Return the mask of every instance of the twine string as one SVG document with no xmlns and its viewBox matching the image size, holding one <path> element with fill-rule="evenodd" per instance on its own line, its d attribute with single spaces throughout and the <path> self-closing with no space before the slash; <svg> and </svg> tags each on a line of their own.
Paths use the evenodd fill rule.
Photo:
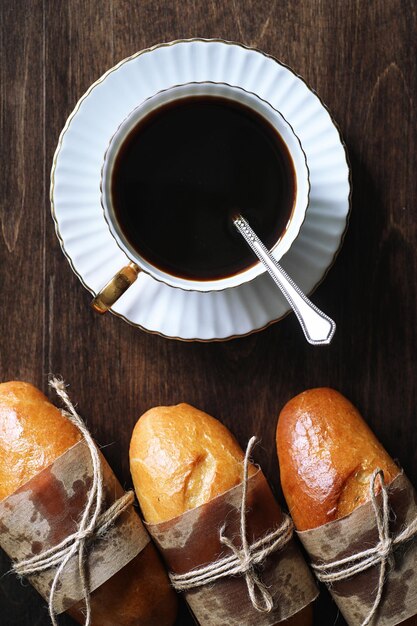
<svg viewBox="0 0 417 626">
<path fill-rule="evenodd" d="M 20 576 L 28 576 L 39 573 L 57 566 L 61 563 L 63 556 L 67 555 L 68 546 L 78 539 L 83 539 L 87 540 L 94 536 L 98 537 L 103 536 L 114 522 L 135 500 L 133 492 L 130 491 L 126 493 L 109 508 L 104 513 L 99 516 L 96 527 L 93 533 L 87 530 L 83 531 L 77 531 L 65 538 L 62 542 L 38 555 L 15 563 L 13 569 L 16 574 Z"/>
<path fill-rule="evenodd" d="M 58 626 L 54 605 L 57 587 L 63 572 L 73 556 L 77 555 L 78 569 L 80 577 L 85 607 L 85 619 L 84 626 L 91 626 L 91 606 L 86 554 L 88 541 L 94 537 L 103 536 L 120 515 L 134 502 L 134 495 L 132 491 L 126 493 L 102 514 L 103 498 L 103 479 L 101 462 L 98 450 L 86 426 L 69 398 L 63 381 L 57 378 L 53 378 L 48 382 L 61 399 L 67 410 L 65 414 L 68 418 L 80 431 L 88 447 L 92 464 L 93 476 L 92 485 L 77 530 L 58 544 L 40 554 L 13 564 L 13 569 L 15 573 L 22 576 L 35 575 L 56 566 L 56 570 L 52 582 L 48 602 L 49 615 L 53 626 Z"/>
<path fill-rule="evenodd" d="M 256 566 L 260 564 L 271 554 L 285 547 L 291 539 L 293 534 L 293 526 L 291 518 L 285 514 L 280 526 L 254 542 L 250 544 L 247 533 L 247 500 L 249 463 L 252 450 L 257 440 L 256 437 L 251 437 L 246 450 L 243 467 L 242 495 L 240 509 L 240 538 L 242 546 L 239 550 L 225 534 L 226 528 L 225 523 L 220 530 L 220 542 L 230 550 L 231 554 L 204 566 L 196 568 L 184 574 L 170 574 L 171 581 L 175 589 L 179 591 L 185 591 L 204 585 L 209 585 L 225 577 L 234 576 L 244 576 L 251 602 L 254 608 L 259 612 L 270 613 L 274 606 L 273 599 L 268 589 L 256 571 Z"/>
<path fill-rule="evenodd" d="M 383 471 L 379 468 L 374 471 L 370 480 L 370 496 L 377 528 L 379 540 L 375 546 L 352 555 L 327 563 L 311 564 L 319 580 L 328 584 L 345 580 L 378 565 L 379 569 L 377 592 L 371 608 L 361 626 L 367 626 L 371 623 L 377 612 L 381 602 L 388 568 L 394 566 L 394 552 L 395 546 L 402 544 L 417 535 L 417 517 L 397 535 L 392 538 L 389 528 L 389 517 L 390 511 L 388 493 L 384 479 Z M 377 501 L 377 480 L 379 484 L 381 495 L 381 506 Z"/>
</svg>

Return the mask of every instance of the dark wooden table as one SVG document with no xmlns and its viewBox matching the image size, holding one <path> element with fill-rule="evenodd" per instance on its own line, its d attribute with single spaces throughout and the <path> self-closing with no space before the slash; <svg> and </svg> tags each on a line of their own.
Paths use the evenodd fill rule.
<svg viewBox="0 0 417 626">
<path fill-rule="evenodd" d="M 400 461 L 411 479 L 417 480 L 417 321 L 417 194 L 416 190 L 417 10 L 413 0 L 374 0 L 370 2 L 301 0 L 208 2 L 195 1 L 1 0 L 1 142 L 2 162 L 0 219 L 1 303 L 1 380 L 18 379 L 29 381 L 46 391 L 48 372 L 60 373 L 71 386 L 71 392 L 97 441 L 107 446 L 104 453 L 124 485 L 129 485 L 128 442 L 136 418 L 150 406 L 187 401 L 220 418 L 231 428 L 243 446 L 254 432 L 263 438 L 263 469 L 280 497 L 278 467 L 273 445 L 277 412 L 290 397 L 306 388 L 325 385 L 337 388 L 355 402 L 390 453 Z M 120 59 L 158 42 L 194 36 L 214 37 L 240 41 L 271 53 L 298 71 L 328 104 L 345 137 L 351 160 L 354 189 L 350 226 L 339 259 L 315 294 L 315 302 L 337 321 L 338 331 L 330 348 L 313 348 L 305 343 L 293 315 L 259 334 L 226 343 L 181 343 L 146 334 L 109 315 L 98 318 L 89 307 L 90 297 L 70 269 L 55 237 L 48 200 L 50 167 L 59 132 L 79 97 L 95 79 Z M 28 586 L 7 575 L 0 579 L 0 626 L 45 626 L 49 623 L 42 599 Z M 316 625 L 344 624 L 324 589 L 317 605 Z M 0 575 L 8 571 L 9 563 L 3 553 L 0 557 Z M 178 625 L 192 624 L 184 608 Z M 73 623 L 64 617 L 61 624 Z"/>
</svg>

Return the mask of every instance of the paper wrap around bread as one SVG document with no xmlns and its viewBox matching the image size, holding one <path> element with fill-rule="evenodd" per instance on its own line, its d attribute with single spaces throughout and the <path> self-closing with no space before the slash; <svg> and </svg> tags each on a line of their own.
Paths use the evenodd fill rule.
<svg viewBox="0 0 417 626">
<path fill-rule="evenodd" d="M 393 539 L 417 517 L 417 496 L 412 486 L 376 438 L 353 405 L 338 392 L 325 388 L 309 390 L 292 399 L 282 410 L 278 420 L 277 442 L 282 488 L 300 538 L 315 564 L 332 563 L 378 545 L 380 538 L 374 509 L 372 505 L 370 487 L 373 474 L 377 468 L 382 470 L 388 494 L 390 511 L 388 531 Z M 395 548 L 382 589 L 382 597 L 375 616 L 370 623 L 374 625 L 393 626 L 400 624 L 417 625 L 417 544 L 415 538 Z M 380 564 L 343 580 L 331 583 L 330 591 L 349 625 L 356 626 L 362 624 L 370 613 L 379 587 Z M 380 493 L 377 497 L 378 508 L 382 506 Z"/>
<path fill-rule="evenodd" d="M 45 551 L 76 530 L 92 480 L 91 455 L 77 428 L 32 385 L 20 382 L 0 383 L 0 544 L 13 560 L 18 561 Z M 175 622 L 176 599 L 159 559 L 135 511 L 131 505 L 118 519 L 103 537 L 95 539 L 87 550 L 89 561 L 91 590 L 92 626 L 156 626 L 170 626 Z M 65 570 L 57 590 L 55 610 L 60 611 L 69 608 L 68 612 L 80 623 L 84 623 L 82 591 L 74 559 Z M 123 491 L 103 457 L 102 462 L 106 507 L 122 495 Z M 31 577 L 31 582 L 47 599 L 54 570 L 48 570 L 42 574 Z"/>
<path fill-rule="evenodd" d="M 243 452 L 228 430 L 214 418 L 186 404 L 152 409 L 140 418 L 133 432 L 130 451 L 131 472 L 139 501 L 150 531 L 159 546 L 171 572 L 182 574 L 230 554 L 229 548 L 220 544 L 220 529 L 224 524 L 224 532 L 237 548 L 242 548 L 240 518 L 242 502 Z M 254 608 L 249 597 L 244 576 L 226 577 L 207 586 L 200 586 L 186 591 L 185 596 L 197 621 L 204 626 L 244 626 L 252 624 L 271 626 L 288 618 L 287 624 L 291 626 L 309 626 L 312 622 L 311 602 L 317 596 L 317 589 L 295 543 L 292 539 L 285 547 L 266 558 L 258 572 L 273 596 L 274 606 L 270 613 L 261 613 Z M 251 464 L 249 470 L 247 505 L 248 542 L 253 542 L 281 524 L 282 514 L 261 471 Z"/>
<path fill-rule="evenodd" d="M 32 478 L 11 495 L 0 502 L 0 546 L 15 563 L 35 556 L 52 548 L 77 531 L 77 521 L 85 506 L 93 478 L 93 471 L 89 449 L 85 442 L 81 440 L 65 452 L 49 466 Z M 90 542 L 88 552 L 89 590 L 94 591 L 118 572 L 141 552 L 149 542 L 150 538 L 131 505 L 114 523 L 104 535 Z M 57 614 L 67 610 L 85 597 L 78 566 L 78 555 L 74 554 L 61 575 L 54 601 L 54 609 Z M 124 492 L 104 458 L 100 455 L 103 475 L 105 508 L 109 508 Z M 29 577 L 30 582 L 47 601 L 56 569 L 54 567 Z"/>
</svg>

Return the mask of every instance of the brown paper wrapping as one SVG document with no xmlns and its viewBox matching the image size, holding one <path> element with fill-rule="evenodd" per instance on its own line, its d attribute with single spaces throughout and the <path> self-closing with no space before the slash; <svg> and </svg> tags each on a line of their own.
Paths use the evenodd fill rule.
<svg viewBox="0 0 417 626">
<path fill-rule="evenodd" d="M 14 493 L 0 502 L 0 545 L 14 562 L 29 558 L 55 546 L 77 530 L 77 524 L 84 509 L 92 481 L 93 473 L 90 454 L 87 444 L 82 440 L 69 449 L 52 464 L 33 478 Z M 90 591 L 94 591 L 127 564 L 146 546 L 150 538 L 131 505 L 115 522 L 103 537 L 96 538 L 87 545 Z M 56 613 L 61 613 L 83 598 L 76 555 L 68 563 L 60 579 L 55 597 L 54 608 Z M 104 490 L 103 511 L 124 494 L 123 490 L 101 453 Z M 44 598 L 47 600 L 56 569 L 51 569 L 27 578 Z"/>
<path fill-rule="evenodd" d="M 296 613 L 313 601 L 318 593 L 312 577 L 295 543 L 292 539 L 283 549 L 267 557 L 259 570 L 261 579 L 268 587 L 274 601 L 274 610 L 267 614 L 259 612 L 252 606 L 244 577 L 230 577 L 219 580 L 208 586 L 203 586 L 184 592 L 187 601 L 197 620 L 205 626 L 272 626 Z M 229 550 L 219 542 L 220 527 L 226 522 L 225 535 L 232 540 L 235 546 L 241 548 L 240 533 L 240 513 L 242 494 L 242 485 L 238 485 L 208 503 L 188 511 L 178 517 L 163 523 L 146 525 L 160 548 L 171 571 L 181 574 L 230 554 Z M 250 544 L 281 524 L 282 514 L 262 473 L 260 470 L 248 480 L 247 511 L 247 534 Z"/>
<path fill-rule="evenodd" d="M 314 529 L 297 533 L 304 546 L 311 556 L 313 563 L 332 562 L 377 545 L 379 538 L 374 511 L 371 502 L 367 502 L 353 511 L 350 515 Z M 380 626 L 394 626 L 417 613 L 417 541 L 415 540 L 395 547 L 395 566 L 388 571 L 379 608 L 372 624 Z M 379 564 L 346 580 L 332 583 L 330 591 L 341 612 L 350 626 L 357 626 L 363 622 L 370 612 L 378 590 Z M 404 474 L 400 474 L 386 488 L 388 493 L 391 512 L 390 519 L 390 535 L 393 537 L 417 516 L 417 494 Z M 376 499 L 381 505 L 381 494 Z"/>
</svg>

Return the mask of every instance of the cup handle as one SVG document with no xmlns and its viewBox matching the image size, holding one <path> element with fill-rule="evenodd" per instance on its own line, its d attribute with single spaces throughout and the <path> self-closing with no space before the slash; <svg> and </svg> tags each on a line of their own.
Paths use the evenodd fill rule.
<svg viewBox="0 0 417 626">
<path fill-rule="evenodd" d="M 135 263 L 131 262 L 126 266 L 124 267 L 112 277 L 110 281 L 97 293 L 91 303 L 92 308 L 98 313 L 103 314 L 109 310 L 114 304 L 136 280 L 139 273 L 140 269 Z"/>
</svg>

